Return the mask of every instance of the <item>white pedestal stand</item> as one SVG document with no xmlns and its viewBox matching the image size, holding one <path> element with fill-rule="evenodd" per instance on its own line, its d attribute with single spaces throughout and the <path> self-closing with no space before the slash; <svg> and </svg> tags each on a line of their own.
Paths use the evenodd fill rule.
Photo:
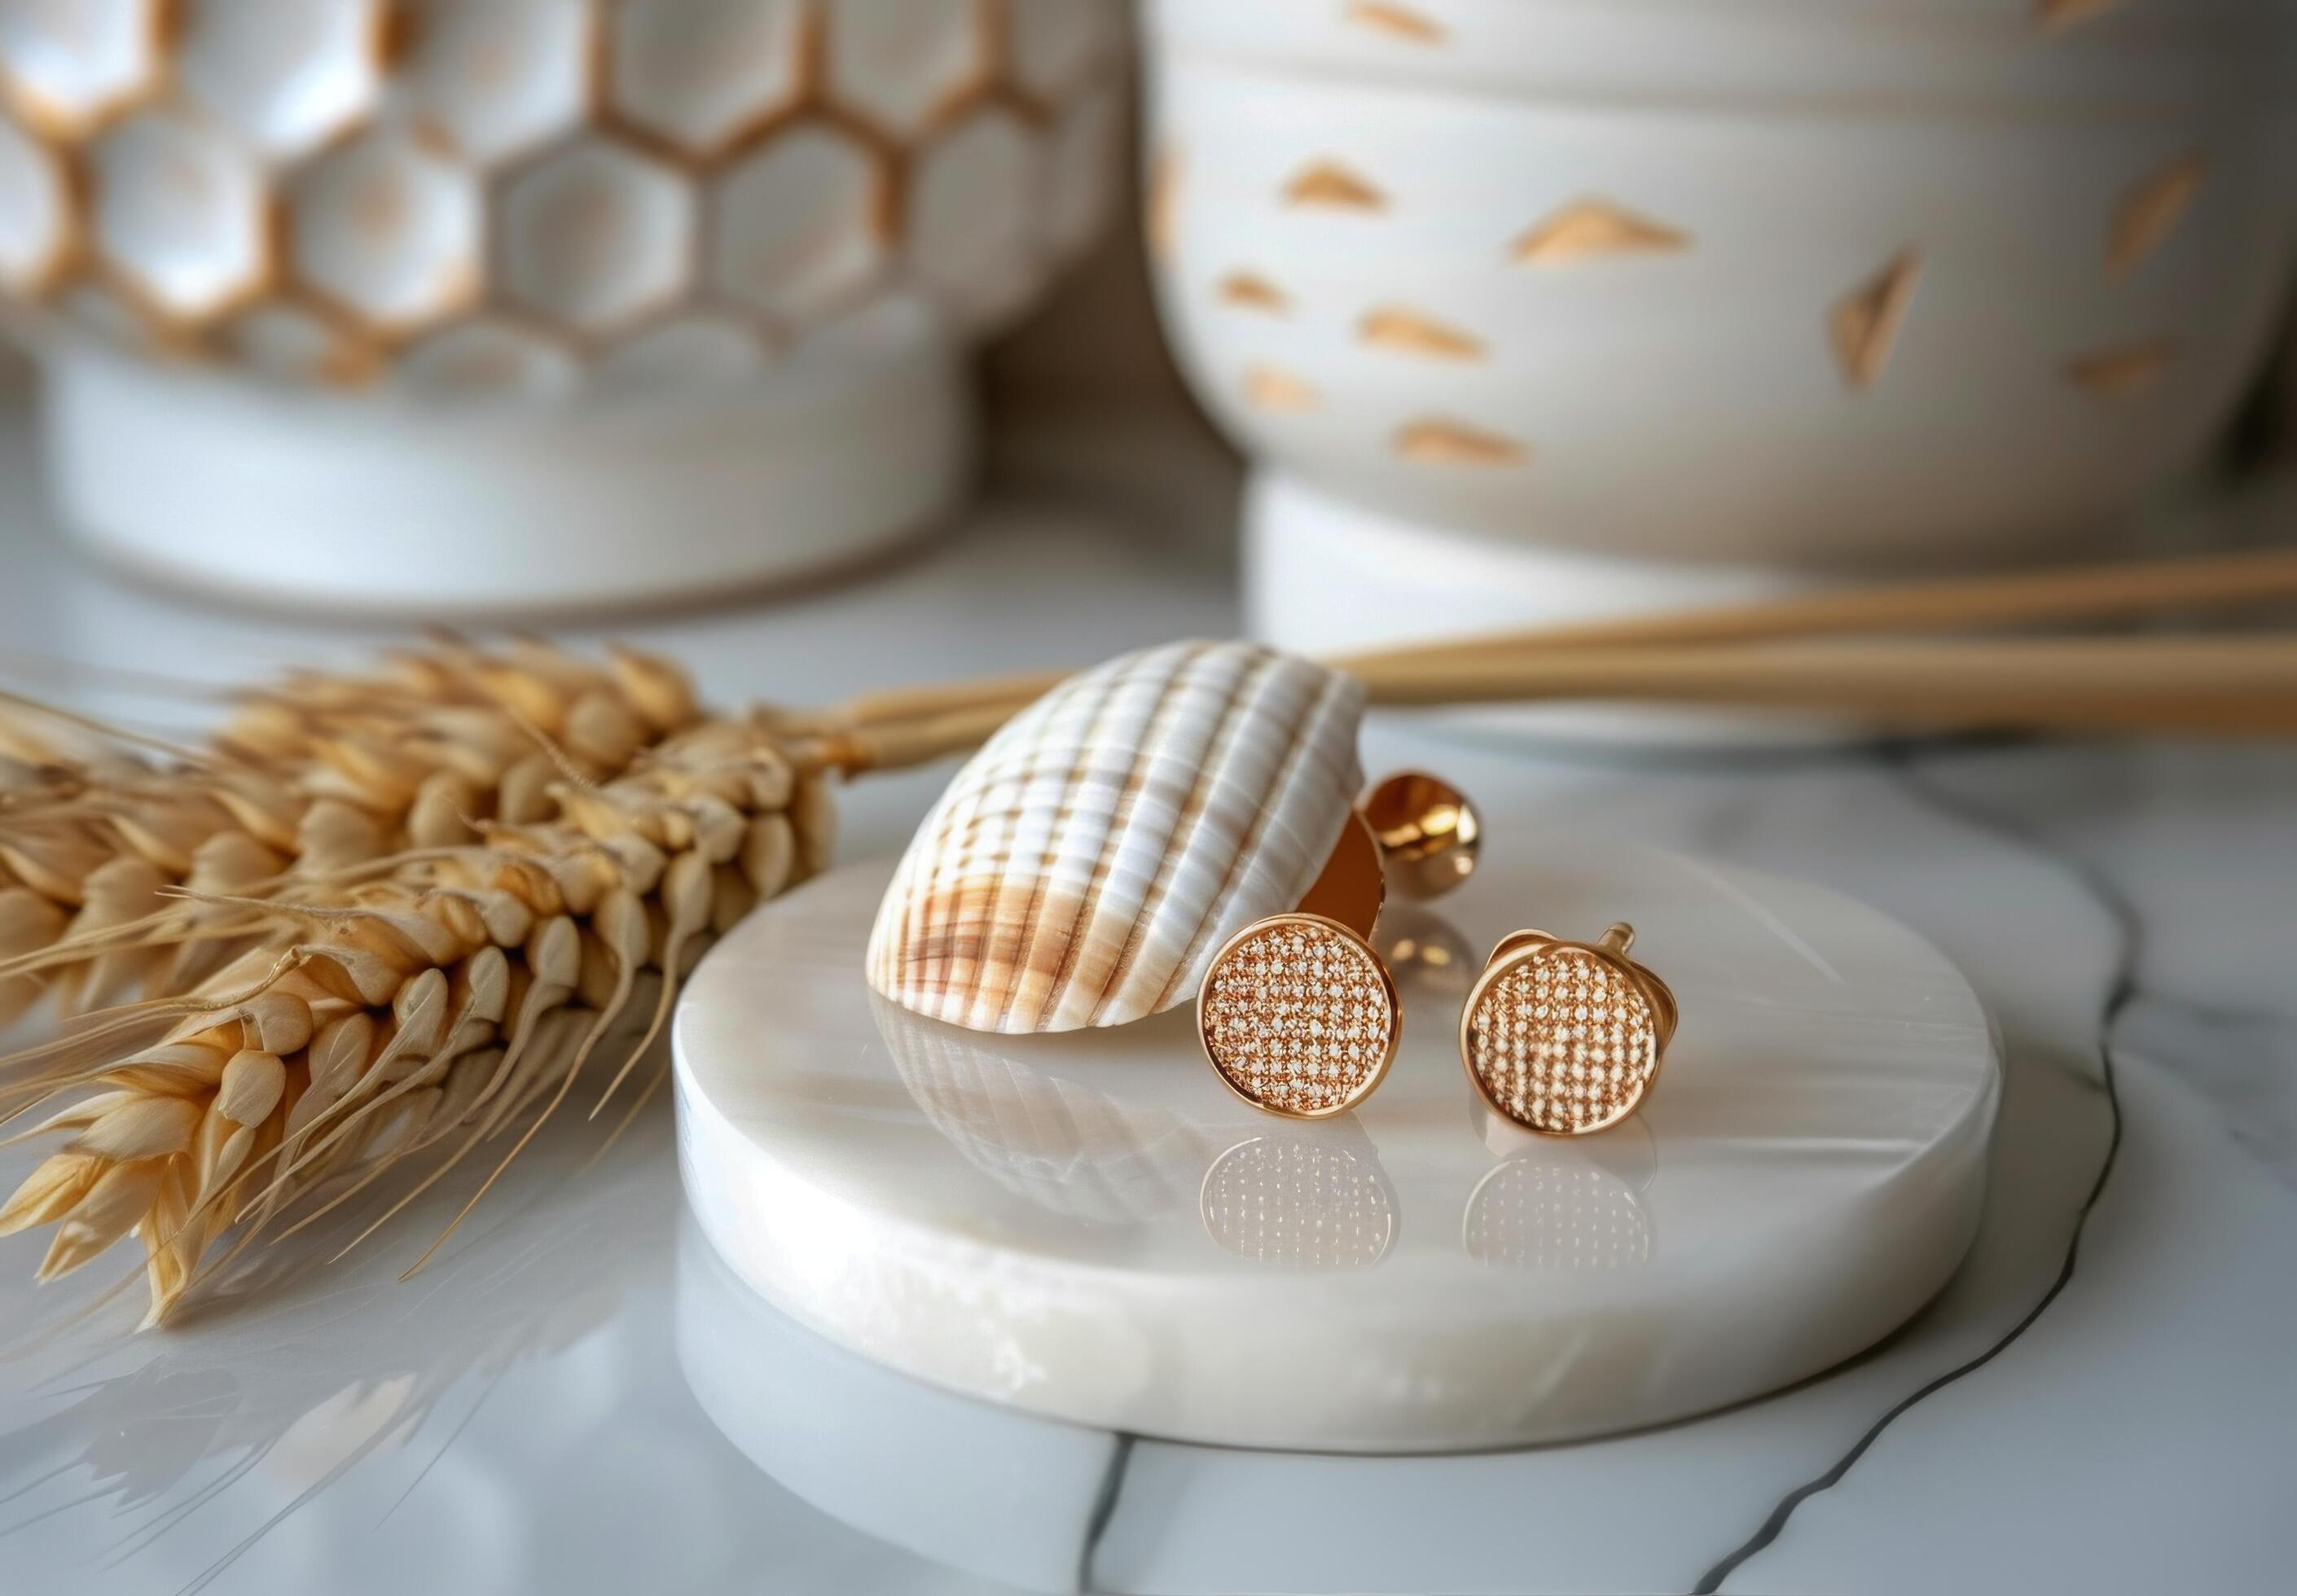
<svg viewBox="0 0 2297 1596">
<path fill-rule="evenodd" d="M 1111 1429 L 1217 1444 L 1350 1452 L 1464 1451 L 1617 1432 L 1727 1405 L 1811 1376 L 1872 1345 L 1926 1303 L 1956 1266 L 1976 1224 L 2000 1074 L 1988 1018 L 1961 975 L 1914 932 L 1818 888 L 1657 854 L 1569 847 L 1545 838 L 1496 857 L 1435 916 L 1396 912 L 1380 929 L 1400 974 L 1406 1018 L 1400 1057 L 1378 1096 L 1341 1122 L 1310 1126 L 1258 1114 L 1231 1098 L 1200 1060 L 1187 1011 L 1102 1032 L 1003 1040 L 921 1021 L 871 996 L 860 977 L 861 949 L 889 865 L 846 868 L 755 913 L 698 970 L 675 1024 L 680 1141 L 687 1198 L 711 1242 L 748 1286 L 829 1338 L 908 1374 L 1031 1411 Z M 1585 1143 L 1535 1139 L 1480 1110 L 1457 1061 L 1453 1036 L 1464 978 L 1497 936 L 1527 922 L 1588 936 L 1614 917 L 1639 925 L 1637 952 L 1675 985 L 1684 1016 L 1659 1087 L 1637 1119 Z"/>
<path fill-rule="evenodd" d="M 241 598 L 361 612 L 485 613 L 602 607 L 715 595 L 856 564 L 913 535 L 958 503 L 972 472 L 973 419 L 959 356 L 921 332 L 809 359 L 806 350 L 741 385 L 674 395 L 604 395 L 564 402 L 454 402 L 299 393 L 210 374 L 167 370 L 84 348 L 58 349 L 48 362 L 45 418 L 49 477 L 66 523 L 85 544 L 111 561 L 163 580 Z"/>
</svg>

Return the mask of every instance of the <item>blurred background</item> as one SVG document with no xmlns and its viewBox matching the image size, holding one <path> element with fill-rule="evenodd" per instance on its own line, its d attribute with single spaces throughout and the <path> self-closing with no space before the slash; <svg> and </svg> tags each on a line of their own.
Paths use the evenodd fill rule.
<svg viewBox="0 0 2297 1596">
<path fill-rule="evenodd" d="M 169 737 L 209 728 L 225 687 L 371 658 L 432 626 L 647 646 L 690 669 L 710 703 L 825 705 L 877 688 L 1083 665 L 1173 637 L 1250 634 L 1313 653 L 1952 575 L 2289 544 L 2297 508 L 2297 5 L 2275 0 L 0 0 L 0 686 Z M 1439 768 L 1476 795 L 1508 847 L 1656 847 L 1826 884 L 1915 927 L 1979 988 L 2009 1062 L 1990 1204 L 1970 1263 L 1933 1311 L 1848 1370 L 1707 1421 L 1621 1439 L 1603 1476 L 1570 1448 L 1441 1460 L 1315 1459 L 1142 1441 L 1082 1430 L 1019 1445 L 967 1404 L 827 1347 L 721 1278 L 680 1215 L 667 1113 L 614 1148 L 548 1137 L 416 1290 L 377 1248 L 158 1337 L 129 1334 L 92 1275 L 36 1293 L 44 1236 L 0 1238 L 0 1323 L 28 1327 L 0 1368 L 0 1565 L 87 1589 L 831 1589 L 1682 1588 L 1743 1543 L 1754 1588 L 2263 1588 L 2288 1559 L 2276 1504 L 2297 1241 L 2297 854 L 2286 746 L 2171 739 L 1898 738 L 1743 712 L 1585 705 L 1373 717 L 1364 763 Z M 837 794 L 842 860 L 901 848 L 948 766 L 872 776 Z M 1771 1546 L 1766 1518 L 1910 1393 L 1944 1390 Z M 441 1187 L 408 1221 L 427 1238 L 464 1198 Z M 1537 1559 L 1524 1556 L 1523 1504 L 1552 1502 Z M 1333 1483 L 1392 1513 L 1331 1516 Z M 0 1151 L 0 1192 L 31 1168 L 31 1148 Z"/>
<path fill-rule="evenodd" d="M 1240 546 L 1245 622 L 1276 641 L 1311 648 L 1790 592 L 1826 580 L 2066 559 L 2131 546 L 2285 443 L 2287 293 L 2297 267 L 2297 154 L 2289 9 L 2270 0 L 1890 0 L 1787 16 L 1774 7 L 1180 0 L 10 0 L 0 7 L 0 301 L 45 380 L 12 374 L 5 522 L 12 560 L 38 564 L 64 540 L 128 578 L 243 608 L 401 621 L 613 616 L 753 599 L 789 613 L 984 531 L 1017 483 L 1087 492 L 1101 519 L 1181 551 Z"/>
</svg>

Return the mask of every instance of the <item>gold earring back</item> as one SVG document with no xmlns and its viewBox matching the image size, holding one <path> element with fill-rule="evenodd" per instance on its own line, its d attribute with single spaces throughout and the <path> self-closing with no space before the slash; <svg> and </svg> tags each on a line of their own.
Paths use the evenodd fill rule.
<svg viewBox="0 0 2297 1596">
<path fill-rule="evenodd" d="M 1480 817 L 1470 800 L 1453 786 L 1426 772 L 1406 770 L 1385 777 L 1367 794 L 1359 809 L 1376 842 L 1387 879 L 1403 898 L 1428 901 L 1455 889 L 1473 873 L 1478 860 L 1483 830 Z"/>
</svg>

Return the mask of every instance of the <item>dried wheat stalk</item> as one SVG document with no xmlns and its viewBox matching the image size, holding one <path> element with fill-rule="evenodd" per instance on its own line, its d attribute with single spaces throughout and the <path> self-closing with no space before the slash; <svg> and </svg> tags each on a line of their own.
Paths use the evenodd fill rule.
<svg viewBox="0 0 2297 1596">
<path fill-rule="evenodd" d="M 102 1017 L 11 1062 L 22 1107 L 66 1103 L 29 1133 L 68 1135 L 0 1210 L 0 1234 L 54 1223 L 43 1279 L 71 1271 L 132 1232 L 146 1252 L 151 1323 L 161 1322 L 211 1267 L 218 1239 L 237 1226 L 236 1247 L 317 1216 L 322 1185 L 336 1185 L 326 1207 L 419 1153 L 434 1152 L 425 1186 L 486 1142 L 517 1133 L 500 1167 L 587 1077 L 601 1106 L 621 1088 L 665 1018 L 678 983 L 709 942 L 756 904 L 822 866 L 832 823 L 821 770 L 799 762 L 768 722 L 710 721 L 670 738 L 630 773 L 600 786 L 564 778 L 548 788 L 552 820 L 486 825 L 478 841 L 416 850 L 325 906 L 279 899 L 248 907 L 276 941 L 244 952 L 183 1001 L 160 1006 L 163 1035 L 113 1041 L 144 1010 Z"/>
<path fill-rule="evenodd" d="M 551 813 L 546 788 L 567 773 L 600 780 L 624 771 L 634 756 L 699 718 L 688 680 L 672 663 L 618 650 L 602 666 L 531 640 L 491 651 L 442 638 L 362 676 L 301 675 L 248 696 L 210 745 L 156 764 L 52 714 L 0 715 L 0 1025 L 47 994 L 65 1015 L 146 991 L 180 994 L 230 960 L 259 923 L 240 905 L 165 899 L 166 889 L 185 886 L 208 899 L 268 893 L 291 881 L 305 898 L 325 892 L 324 881 L 414 848 L 469 842 L 473 819 L 528 823 Z"/>
</svg>

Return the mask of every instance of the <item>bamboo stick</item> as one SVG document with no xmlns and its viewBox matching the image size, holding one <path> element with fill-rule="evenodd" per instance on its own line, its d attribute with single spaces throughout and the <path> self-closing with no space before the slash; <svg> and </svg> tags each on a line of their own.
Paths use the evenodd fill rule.
<svg viewBox="0 0 2297 1596">
<path fill-rule="evenodd" d="M 2297 638 L 2177 637 L 1960 642 L 1895 640 L 1530 651 L 1516 656 L 1393 658 L 1354 667 L 1378 704 L 1421 705 L 1599 699 L 1838 711 L 1870 717 L 1970 720 L 1999 714 L 2018 724 L 2162 723 L 2183 707 L 2236 710 L 2260 725 L 2297 731 Z"/>
<path fill-rule="evenodd" d="M 1351 670 L 1376 667 L 1389 661 L 1504 654 L 1535 643 L 1541 646 L 1747 642 L 1846 634 L 1865 636 L 2125 619 L 2258 605 L 2297 598 L 2297 548 L 2015 573 L 1981 578 L 1845 588 L 1752 604 L 1599 620 L 1356 654 L 1331 662 Z"/>
<path fill-rule="evenodd" d="M 1376 670 L 1392 662 L 1509 657 L 1529 648 L 1761 641 L 1845 634 L 1877 634 L 2121 619 L 2220 609 L 2297 599 L 2297 548 L 2219 555 L 1837 590 L 1755 604 L 1607 619 L 1360 653 L 1330 662 L 1350 670 Z M 1055 671 L 1009 675 L 856 696 L 837 708 L 836 719 L 857 728 L 909 721 L 1002 703 L 1018 705 L 1042 695 L 1067 673 Z"/>
<path fill-rule="evenodd" d="M 850 777 L 869 771 L 903 769 L 975 749 L 1033 698 L 978 704 L 874 726 L 858 727 L 826 740 L 815 756 L 822 768 L 835 769 Z"/>
<path fill-rule="evenodd" d="M 989 704 L 1015 702 L 1025 703 L 1041 695 L 1070 671 L 1047 671 L 1009 674 L 894 689 L 854 696 L 837 706 L 831 713 L 842 725 L 859 726 L 917 720 Z"/>
<path fill-rule="evenodd" d="M 1894 725 L 2283 736 L 2297 735 L 2297 636 L 2167 637 L 1981 641 L 1905 640 L 1543 648 L 1453 657 L 1442 649 L 1351 664 L 1378 705 L 1412 706 L 1598 700 L 1820 712 Z M 852 730 L 833 761 L 850 772 L 917 764 L 975 747 L 1029 700 L 1015 697 Z"/>
</svg>

